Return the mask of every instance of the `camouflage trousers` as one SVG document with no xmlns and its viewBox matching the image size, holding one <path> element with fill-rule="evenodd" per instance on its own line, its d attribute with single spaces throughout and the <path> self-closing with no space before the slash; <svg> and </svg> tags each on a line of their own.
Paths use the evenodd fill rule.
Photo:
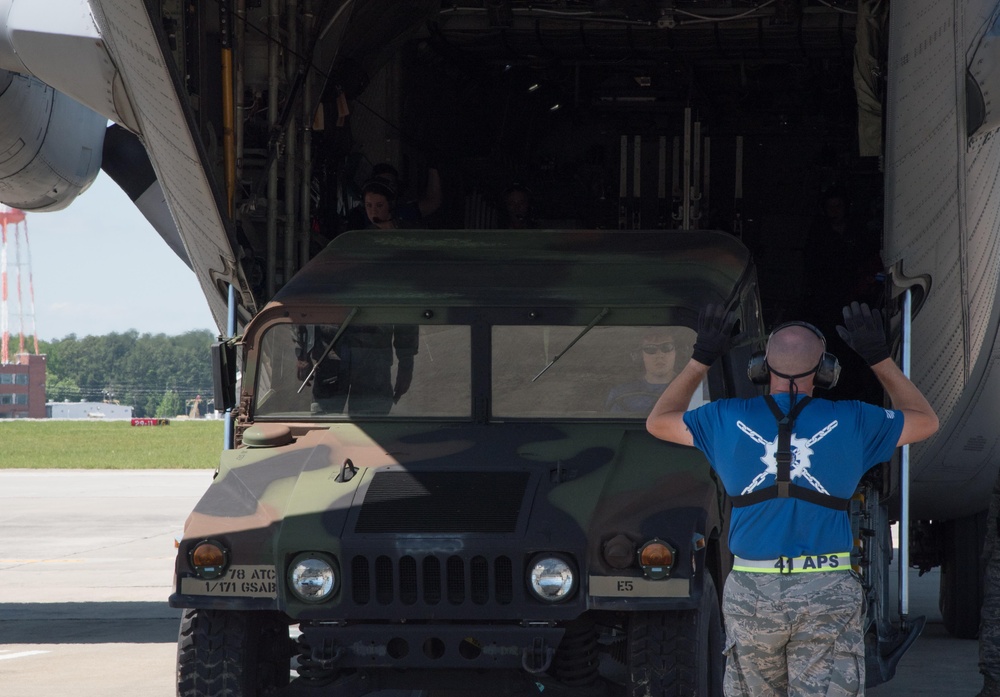
<svg viewBox="0 0 1000 697">
<path fill-rule="evenodd" d="M 986 532 L 983 556 L 985 566 L 984 593 L 979 634 L 979 671 L 996 682 L 1000 682 L 1000 549 L 998 549 L 998 508 L 1000 508 L 1000 476 L 998 476 L 993 488 L 986 525 Z"/>
<path fill-rule="evenodd" d="M 785 574 L 732 571 L 726 581 L 722 607 L 725 620 L 727 661 L 724 688 L 726 697 L 845 697 L 864 695 L 865 667 L 863 635 L 864 595 L 859 579 L 850 571 Z"/>
</svg>

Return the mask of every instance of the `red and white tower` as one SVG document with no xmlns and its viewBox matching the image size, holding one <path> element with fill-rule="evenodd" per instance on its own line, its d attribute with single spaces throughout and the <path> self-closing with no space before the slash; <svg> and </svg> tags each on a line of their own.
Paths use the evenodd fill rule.
<svg viewBox="0 0 1000 697">
<path fill-rule="evenodd" d="M 9 296 L 9 281 L 10 277 L 8 248 L 9 242 L 13 243 L 15 258 L 14 270 L 16 274 L 18 333 L 18 354 L 25 354 L 25 335 L 28 330 L 33 339 L 34 354 L 38 354 L 38 342 L 34 322 L 34 299 L 30 252 L 26 217 L 23 211 L 0 206 L 0 284 L 2 288 L 0 292 L 0 333 L 2 340 L 0 347 L 0 364 L 7 364 L 11 363 L 10 348 L 11 325 L 8 300 Z M 29 313 L 25 314 L 23 288 L 25 276 L 27 282 L 29 297 Z M 26 326 L 30 321 L 30 329 Z"/>
</svg>

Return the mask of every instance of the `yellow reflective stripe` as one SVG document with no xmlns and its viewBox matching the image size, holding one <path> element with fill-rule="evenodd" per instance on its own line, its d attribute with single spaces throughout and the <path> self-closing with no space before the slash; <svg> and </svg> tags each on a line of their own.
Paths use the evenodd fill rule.
<svg viewBox="0 0 1000 697">
<path fill-rule="evenodd" d="M 763 568 L 753 567 L 737 566 L 735 565 L 731 568 L 735 571 L 739 571 L 761 573 L 783 573 L 780 569 L 774 568 Z"/>
<path fill-rule="evenodd" d="M 746 559 L 735 556 L 733 570 L 757 573 L 801 573 L 827 571 L 848 570 L 852 569 L 850 552 L 838 552 L 828 554 L 806 555 L 794 558 L 782 557 L 773 559 L 757 560 Z M 835 560 L 838 565 L 827 565 L 827 561 Z"/>
<path fill-rule="evenodd" d="M 848 570 L 852 568 L 849 564 L 830 568 L 807 568 L 803 569 L 797 568 L 783 570 L 778 568 L 766 568 L 739 566 L 735 565 L 731 568 L 736 571 L 740 571 L 758 573 L 770 573 L 779 574 L 824 572 Z"/>
</svg>

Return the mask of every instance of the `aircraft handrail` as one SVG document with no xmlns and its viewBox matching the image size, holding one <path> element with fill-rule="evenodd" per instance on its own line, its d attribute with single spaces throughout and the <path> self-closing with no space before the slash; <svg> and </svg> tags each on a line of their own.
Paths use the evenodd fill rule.
<svg viewBox="0 0 1000 697">
<path fill-rule="evenodd" d="M 901 618 L 905 619 L 909 613 L 909 531 L 910 509 L 910 468 L 909 445 L 902 445 L 900 463 L 900 485 L 901 509 L 898 532 L 900 556 L 899 567 L 899 610 Z M 903 295 L 901 331 L 901 370 L 909 379 L 911 370 L 911 353 L 912 291 L 908 288 Z"/>
<path fill-rule="evenodd" d="M 227 339 L 236 336 L 236 310 L 235 287 L 230 283 L 228 287 L 227 322 Z M 234 441 L 234 429 L 232 409 L 225 411 L 224 420 L 224 441 L 223 448 L 227 450 L 232 449 Z"/>
</svg>

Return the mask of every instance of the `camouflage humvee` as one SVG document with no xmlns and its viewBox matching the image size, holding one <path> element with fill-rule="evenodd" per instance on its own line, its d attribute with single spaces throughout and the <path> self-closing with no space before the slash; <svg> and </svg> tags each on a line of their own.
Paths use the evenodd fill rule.
<svg viewBox="0 0 1000 697">
<path fill-rule="evenodd" d="M 718 594 L 728 569 L 723 492 L 700 452 L 659 441 L 645 432 L 645 417 L 660 390 L 643 376 L 652 358 L 680 367 L 689 359 L 698 310 L 707 302 L 730 304 L 742 317 L 733 350 L 713 368 L 694 401 L 756 393 L 745 372 L 748 357 L 763 341 L 755 274 L 747 250 L 733 237 L 717 232 L 404 231 L 346 233 L 317 256 L 253 319 L 239 343 L 244 371 L 236 410 L 235 449 L 224 451 L 216 478 L 187 521 L 176 564 L 174 607 L 184 608 L 178 655 L 179 695 L 366 694 L 382 690 L 468 691 L 477 694 L 721 695 L 723 651 Z"/>
</svg>

